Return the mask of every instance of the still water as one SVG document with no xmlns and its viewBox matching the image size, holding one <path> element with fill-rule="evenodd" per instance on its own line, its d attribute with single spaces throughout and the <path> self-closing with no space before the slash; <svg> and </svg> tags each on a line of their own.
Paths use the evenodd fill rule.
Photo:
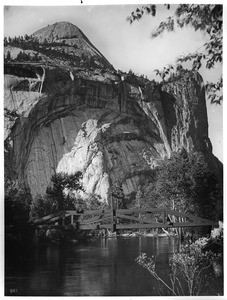
<svg viewBox="0 0 227 300">
<path fill-rule="evenodd" d="M 149 272 L 137 264 L 135 260 L 141 252 L 146 252 L 148 256 L 155 255 L 157 258 L 156 263 L 161 277 L 166 279 L 168 272 L 168 261 L 169 257 L 173 252 L 177 252 L 179 248 L 179 239 L 175 237 L 140 237 L 128 238 L 118 237 L 116 238 L 100 239 L 84 244 L 53 245 L 40 247 L 31 250 L 23 251 L 16 251 L 17 254 L 9 253 L 6 255 L 5 268 L 5 278 L 6 284 L 5 291 L 5 295 L 30 296 L 92 296 L 138 296 L 159 295 L 157 288 L 157 284 Z"/>
</svg>

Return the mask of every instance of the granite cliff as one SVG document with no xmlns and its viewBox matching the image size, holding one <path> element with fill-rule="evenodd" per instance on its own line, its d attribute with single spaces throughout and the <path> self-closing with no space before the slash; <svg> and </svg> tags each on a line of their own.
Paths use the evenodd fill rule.
<svg viewBox="0 0 227 300">
<path fill-rule="evenodd" d="M 130 195 L 144 179 L 152 175 L 152 171 L 164 157 L 170 157 L 173 151 L 180 151 L 183 147 L 187 151 L 202 151 L 212 169 L 219 173 L 220 163 L 212 154 L 212 146 L 208 136 L 208 126 L 205 96 L 202 77 L 197 73 L 186 72 L 172 81 L 161 86 L 157 83 L 135 75 L 116 72 L 112 66 L 77 27 L 69 23 L 60 22 L 40 30 L 33 35 L 42 45 L 56 43 L 51 46 L 56 52 L 64 48 L 67 55 L 64 59 L 53 57 L 41 52 L 39 61 L 17 61 L 16 59 L 5 61 L 4 101 L 5 107 L 5 173 L 12 178 L 18 178 L 28 184 L 33 195 L 44 194 L 50 182 L 50 177 L 56 172 L 74 173 L 79 170 L 83 172 L 83 181 L 86 192 L 100 194 L 103 200 L 107 201 L 112 183 L 117 179 L 121 180 L 125 194 Z M 5 56 L 9 51 L 12 56 L 21 51 L 28 52 L 31 58 L 35 51 L 9 45 L 5 46 Z M 63 46 L 59 45 L 64 39 Z"/>
</svg>

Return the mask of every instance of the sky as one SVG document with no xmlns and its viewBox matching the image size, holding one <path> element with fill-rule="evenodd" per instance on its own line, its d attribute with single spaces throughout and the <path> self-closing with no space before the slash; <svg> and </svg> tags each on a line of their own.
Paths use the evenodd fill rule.
<svg viewBox="0 0 227 300">
<path fill-rule="evenodd" d="M 78 0 L 73 2 L 78 5 L 70 6 L 34 6 L 35 1 L 32 6 L 4 6 L 4 36 L 14 36 L 30 34 L 41 28 L 59 21 L 67 21 L 77 25 L 90 40 L 108 60 L 115 68 L 124 71 L 131 69 L 137 74 L 144 74 L 150 79 L 154 78 L 155 74 L 153 70 L 162 68 L 170 63 L 174 64 L 176 57 L 196 50 L 204 44 L 207 38 L 203 32 L 195 32 L 192 28 L 180 29 L 170 33 L 164 33 L 162 36 L 155 39 L 151 39 L 151 33 L 158 25 L 162 21 L 173 13 L 176 7 L 175 5 L 171 5 L 171 9 L 167 10 L 163 5 L 158 5 L 157 10 L 157 15 L 154 17 L 145 15 L 141 20 L 130 25 L 126 20 L 132 11 L 141 6 L 140 4 L 130 5 L 80 5 Z M 223 126 L 222 105 L 212 105 L 207 101 L 208 118 L 209 126 L 209 134 L 213 147 L 213 153 L 223 162 Z M 203 77 L 205 82 L 208 80 L 219 80 L 222 70 L 221 64 L 210 72 L 203 68 L 200 73 Z"/>
</svg>

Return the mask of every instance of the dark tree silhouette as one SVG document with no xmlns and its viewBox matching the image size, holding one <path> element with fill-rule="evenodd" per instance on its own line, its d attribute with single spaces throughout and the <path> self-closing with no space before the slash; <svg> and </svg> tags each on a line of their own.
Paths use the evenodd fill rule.
<svg viewBox="0 0 227 300">
<path fill-rule="evenodd" d="M 205 161 L 203 154 L 200 152 L 195 152 L 190 154 L 185 151 L 181 153 L 174 153 L 170 159 L 164 159 L 156 170 L 156 175 L 154 179 L 146 189 L 144 194 L 142 206 L 149 206 L 158 207 L 163 205 L 171 209 L 191 214 L 198 215 L 209 219 L 222 220 L 223 206 L 223 198 L 222 189 L 216 176 L 209 169 L 208 165 Z"/>
<path fill-rule="evenodd" d="M 10 51 L 7 51 L 6 57 L 6 61 L 11 61 L 12 58 L 11 57 Z"/>
<path fill-rule="evenodd" d="M 17 180 L 12 180 L 8 178 L 5 178 L 5 224 L 8 225 L 22 225 L 26 223 L 29 219 L 29 214 L 30 206 L 32 199 L 30 192 L 30 189 L 24 185 L 24 183 Z"/>
<path fill-rule="evenodd" d="M 125 197 L 125 195 L 122 187 L 122 183 L 118 180 L 113 184 L 112 189 L 112 197 L 114 208 L 118 209 L 119 208 L 126 208 Z"/>
<path fill-rule="evenodd" d="M 83 187 L 81 181 L 82 177 L 82 173 L 81 172 L 77 172 L 77 173 L 70 175 L 63 173 L 58 173 L 54 175 L 51 177 L 52 187 L 48 187 L 46 191 L 46 194 L 54 198 L 56 198 L 58 205 L 58 210 L 60 211 L 64 209 L 64 202 L 65 198 L 64 189 L 67 189 L 68 191 L 75 190 L 83 190 Z"/>
</svg>

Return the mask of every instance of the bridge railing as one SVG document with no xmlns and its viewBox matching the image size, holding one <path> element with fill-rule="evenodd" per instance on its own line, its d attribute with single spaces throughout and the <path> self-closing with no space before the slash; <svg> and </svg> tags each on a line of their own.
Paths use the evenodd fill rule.
<svg viewBox="0 0 227 300">
<path fill-rule="evenodd" d="M 151 228 L 190 227 L 213 226 L 217 226 L 218 223 L 189 214 L 189 215 L 177 211 L 164 208 L 155 208 L 137 209 L 131 208 L 133 209 L 116 209 L 92 210 L 80 212 L 72 210 L 61 211 L 57 213 L 49 215 L 34 221 L 35 225 L 40 226 L 48 224 L 59 224 L 63 226 L 71 224 L 76 224 L 81 230 L 102 229 L 110 229 L 114 231 L 118 229 L 144 229 Z M 144 214 L 154 214 L 160 218 L 154 217 L 151 219 L 140 215 Z M 174 216 L 174 222 L 166 221 L 169 219 Z"/>
</svg>

